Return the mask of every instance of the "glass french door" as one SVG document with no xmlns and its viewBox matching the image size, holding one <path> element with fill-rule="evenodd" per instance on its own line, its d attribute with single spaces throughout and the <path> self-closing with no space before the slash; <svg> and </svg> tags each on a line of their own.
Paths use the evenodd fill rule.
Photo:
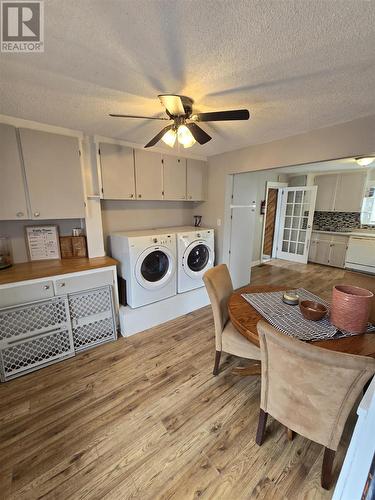
<svg viewBox="0 0 375 500">
<path fill-rule="evenodd" d="M 303 263 L 307 263 L 313 220 L 317 190 L 317 186 L 311 186 L 307 187 L 290 187 L 282 189 L 281 205 L 279 222 L 277 252 L 277 258 Z"/>
</svg>

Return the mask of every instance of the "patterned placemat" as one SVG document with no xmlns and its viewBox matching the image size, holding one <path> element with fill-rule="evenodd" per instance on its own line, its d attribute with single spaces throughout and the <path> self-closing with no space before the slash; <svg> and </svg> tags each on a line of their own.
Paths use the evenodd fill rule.
<svg viewBox="0 0 375 500">
<path fill-rule="evenodd" d="M 352 333 L 338 330 L 329 320 L 329 313 L 330 307 L 328 303 L 312 293 L 302 288 L 295 290 L 301 300 L 312 300 L 324 304 L 328 309 L 328 313 L 321 321 L 314 321 L 306 320 L 302 315 L 298 305 L 294 306 L 286 304 L 282 301 L 283 291 L 242 294 L 242 297 L 252 306 L 270 323 L 276 328 L 286 334 L 301 340 L 314 341 L 345 337 L 355 335 Z M 369 325 L 368 332 L 375 332 L 375 325 Z"/>
</svg>

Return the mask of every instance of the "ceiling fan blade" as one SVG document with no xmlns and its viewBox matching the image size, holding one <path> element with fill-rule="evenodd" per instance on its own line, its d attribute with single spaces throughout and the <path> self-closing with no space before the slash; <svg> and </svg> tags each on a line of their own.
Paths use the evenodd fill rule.
<svg viewBox="0 0 375 500">
<path fill-rule="evenodd" d="M 166 109 L 169 115 L 176 116 L 182 116 L 186 114 L 185 110 L 181 96 L 177 95 L 165 94 L 167 95 L 160 95 L 158 96 L 162 104 Z"/>
<path fill-rule="evenodd" d="M 212 139 L 204 130 L 195 123 L 186 123 L 186 126 L 190 131 L 196 141 L 201 145 L 206 143 Z"/>
<path fill-rule="evenodd" d="M 148 148 L 153 146 L 158 142 L 159 142 L 165 133 L 172 128 L 173 128 L 173 125 L 168 125 L 170 126 L 165 127 L 154 137 L 144 146 L 144 148 Z"/>
<path fill-rule="evenodd" d="M 162 117 L 154 117 L 142 116 L 132 115 L 114 114 L 110 113 L 109 116 L 113 117 L 130 118 L 150 119 L 155 120 L 170 120 L 170 118 Z"/>
<path fill-rule="evenodd" d="M 193 120 L 202 122 L 215 121 L 240 120 L 247 120 L 251 117 L 249 111 L 245 109 L 239 110 L 233 110 L 213 112 L 201 113 L 194 114 L 191 118 Z"/>
</svg>

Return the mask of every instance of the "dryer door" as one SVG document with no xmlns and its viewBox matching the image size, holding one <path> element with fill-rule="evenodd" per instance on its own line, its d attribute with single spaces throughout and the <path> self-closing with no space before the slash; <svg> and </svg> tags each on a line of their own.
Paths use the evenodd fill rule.
<svg viewBox="0 0 375 500">
<path fill-rule="evenodd" d="M 137 281 L 143 288 L 150 290 L 161 288 L 167 284 L 173 277 L 175 270 L 175 258 L 168 248 L 161 246 L 147 248 L 139 257 L 135 267 L 135 273 Z"/>
<path fill-rule="evenodd" d="M 201 240 L 197 240 L 190 244 L 186 249 L 183 256 L 183 268 L 186 274 L 193 279 L 202 277 L 206 270 L 213 266 L 214 260 L 214 254 L 213 250 L 206 242 Z"/>
</svg>

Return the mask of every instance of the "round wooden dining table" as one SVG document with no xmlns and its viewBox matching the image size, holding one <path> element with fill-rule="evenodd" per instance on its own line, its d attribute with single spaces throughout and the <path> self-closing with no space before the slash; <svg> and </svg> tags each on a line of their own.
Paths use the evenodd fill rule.
<svg viewBox="0 0 375 500">
<path fill-rule="evenodd" d="M 252 286 L 250 285 L 239 290 L 231 295 L 228 302 L 228 311 L 230 319 L 240 334 L 255 345 L 259 346 L 259 340 L 257 330 L 257 323 L 263 317 L 240 295 L 244 293 L 254 293 L 290 290 L 289 286 L 274 286 L 266 285 L 260 286 L 256 285 Z M 340 352 L 367 356 L 375 358 L 375 332 L 373 333 L 364 334 L 338 339 L 319 341 L 314 341 L 313 345 Z"/>
</svg>

